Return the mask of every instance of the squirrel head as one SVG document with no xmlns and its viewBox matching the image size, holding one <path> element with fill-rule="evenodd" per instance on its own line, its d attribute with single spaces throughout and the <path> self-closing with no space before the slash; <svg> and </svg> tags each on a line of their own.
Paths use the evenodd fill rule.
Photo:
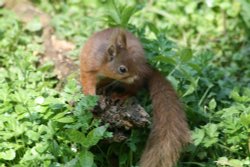
<svg viewBox="0 0 250 167">
<path fill-rule="evenodd" d="M 129 56 L 129 51 L 127 45 L 127 38 L 126 33 L 124 30 L 117 28 L 119 29 L 114 29 L 117 31 L 112 32 L 111 36 L 110 37 L 110 42 L 106 50 L 105 57 L 106 57 L 105 62 L 106 60 L 105 66 L 103 71 L 107 77 L 118 80 L 122 82 L 129 83 L 133 83 L 133 82 L 137 77 L 136 71 L 134 68 L 136 65 L 131 56 L 130 54 Z"/>
</svg>

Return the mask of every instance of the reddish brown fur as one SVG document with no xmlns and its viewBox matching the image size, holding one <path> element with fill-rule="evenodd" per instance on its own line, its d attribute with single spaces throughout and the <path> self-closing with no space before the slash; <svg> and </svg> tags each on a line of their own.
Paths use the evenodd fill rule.
<svg viewBox="0 0 250 167">
<path fill-rule="evenodd" d="M 189 142 L 190 138 L 189 129 L 186 120 L 185 115 L 181 107 L 181 105 L 175 92 L 170 83 L 161 76 L 158 71 L 153 71 L 148 83 L 151 97 L 153 105 L 153 126 L 143 154 L 141 158 L 140 167 L 171 167 L 175 165 L 178 159 L 183 146 Z"/>
<path fill-rule="evenodd" d="M 133 83 L 127 85 L 128 89 L 132 89 L 131 92 L 135 91 L 146 82 L 148 86 L 152 100 L 153 106 L 153 125 L 143 154 L 140 161 L 140 167 L 171 167 L 175 165 L 179 157 L 182 147 L 188 143 L 190 139 L 189 130 L 183 110 L 176 94 L 170 83 L 161 76 L 159 72 L 153 70 L 147 65 L 143 49 L 138 39 L 128 32 L 117 28 L 107 29 L 94 34 L 86 43 L 80 56 L 81 70 L 81 79 L 84 93 L 94 95 L 96 87 L 98 74 L 107 77 L 125 82 L 127 78 L 137 76 Z M 128 69 L 128 73 L 122 75 L 117 73 L 116 68 L 121 64 L 126 66 Z M 107 51 L 108 49 L 108 53 L 116 53 L 115 59 L 112 61 L 108 61 Z"/>
</svg>

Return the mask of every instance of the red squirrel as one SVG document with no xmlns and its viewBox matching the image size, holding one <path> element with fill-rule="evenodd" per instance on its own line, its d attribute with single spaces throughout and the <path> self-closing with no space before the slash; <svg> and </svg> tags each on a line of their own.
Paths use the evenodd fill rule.
<svg viewBox="0 0 250 167">
<path fill-rule="evenodd" d="M 139 163 L 141 167 L 173 167 L 179 159 L 180 153 L 183 147 L 189 143 L 190 139 L 190 134 L 186 118 L 176 93 L 169 82 L 157 71 L 153 69 L 148 65 L 144 54 L 144 50 L 140 42 L 136 37 L 126 30 L 119 28 L 109 28 L 102 31 L 94 33 L 87 41 L 84 46 L 80 55 L 80 77 L 84 95 L 95 95 L 99 76 L 110 78 L 124 83 L 130 89 L 135 92 L 144 85 L 147 85 L 152 100 L 153 108 L 153 125 L 143 153 Z"/>
</svg>

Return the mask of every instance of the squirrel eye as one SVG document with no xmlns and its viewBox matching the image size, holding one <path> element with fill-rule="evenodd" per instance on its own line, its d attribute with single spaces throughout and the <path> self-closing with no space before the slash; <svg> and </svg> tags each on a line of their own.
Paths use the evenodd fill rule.
<svg viewBox="0 0 250 167">
<path fill-rule="evenodd" d="M 123 65 L 122 65 L 118 67 L 118 72 L 121 74 L 123 74 L 127 72 L 128 71 L 127 67 L 126 67 Z"/>
</svg>

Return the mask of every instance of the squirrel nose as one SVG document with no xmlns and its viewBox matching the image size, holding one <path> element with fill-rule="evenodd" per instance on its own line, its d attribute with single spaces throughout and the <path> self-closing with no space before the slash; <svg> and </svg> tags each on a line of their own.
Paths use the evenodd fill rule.
<svg viewBox="0 0 250 167">
<path fill-rule="evenodd" d="M 123 74 L 127 72 L 128 71 L 126 67 L 124 65 L 120 65 L 122 66 L 119 66 L 118 71 L 120 74 Z"/>
</svg>

